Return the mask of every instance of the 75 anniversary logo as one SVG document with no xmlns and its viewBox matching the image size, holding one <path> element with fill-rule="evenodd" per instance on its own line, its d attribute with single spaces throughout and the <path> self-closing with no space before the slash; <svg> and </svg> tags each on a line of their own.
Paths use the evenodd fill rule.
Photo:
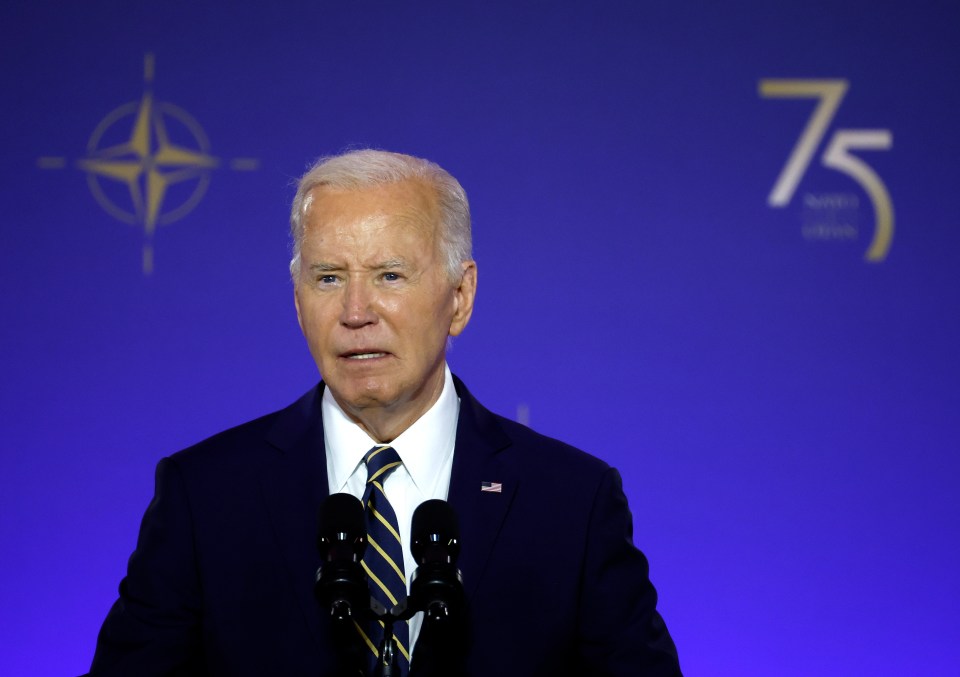
<svg viewBox="0 0 960 677">
<path fill-rule="evenodd" d="M 821 144 L 848 89 L 848 81 L 840 79 L 761 79 L 759 83 L 759 94 L 765 98 L 813 99 L 818 102 L 793 148 L 770 193 L 767 201 L 770 207 L 781 208 L 790 204 L 798 186 Z M 875 217 L 873 236 L 864 258 L 870 262 L 882 262 L 887 255 L 892 241 L 894 229 L 894 214 L 891 200 L 883 181 L 869 164 L 856 155 L 854 151 L 889 150 L 892 146 L 892 133 L 887 129 L 835 129 L 818 159 L 823 166 L 846 175 L 861 187 L 872 203 Z"/>
</svg>

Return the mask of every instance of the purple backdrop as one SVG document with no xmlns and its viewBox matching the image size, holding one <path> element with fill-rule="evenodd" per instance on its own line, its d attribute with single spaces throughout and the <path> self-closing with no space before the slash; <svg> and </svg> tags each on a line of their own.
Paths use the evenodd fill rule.
<svg viewBox="0 0 960 677">
<path fill-rule="evenodd" d="M 487 406 L 597 454 L 622 469 L 635 517 L 637 543 L 650 557 L 654 582 L 687 675 L 954 675 L 960 662 L 960 509 L 957 497 L 960 384 L 960 231 L 955 214 L 960 158 L 960 11 L 953 3 L 873 2 L 327 3 L 13 2 L 0 7 L 0 133 L 2 457 L 0 468 L 0 674 L 75 675 L 88 667 L 99 625 L 115 597 L 160 458 L 222 428 L 288 404 L 318 378 L 296 325 L 287 273 L 286 217 L 294 179 L 314 157 L 353 146 L 383 147 L 433 158 L 459 177 L 472 199 L 480 286 L 475 318 L 450 355 L 453 368 Z M 802 160 L 784 205 L 768 201 L 790 156 Z M 152 166 L 164 179 L 143 185 Z"/>
</svg>

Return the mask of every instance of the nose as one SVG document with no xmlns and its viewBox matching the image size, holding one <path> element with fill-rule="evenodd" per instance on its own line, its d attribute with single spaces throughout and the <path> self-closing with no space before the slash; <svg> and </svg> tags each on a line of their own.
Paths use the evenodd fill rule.
<svg viewBox="0 0 960 677">
<path fill-rule="evenodd" d="M 374 292 L 364 280 L 349 278 L 346 283 L 343 293 L 343 301 L 340 321 L 342 325 L 351 328 L 357 328 L 376 323 L 378 317 L 374 309 Z"/>
</svg>

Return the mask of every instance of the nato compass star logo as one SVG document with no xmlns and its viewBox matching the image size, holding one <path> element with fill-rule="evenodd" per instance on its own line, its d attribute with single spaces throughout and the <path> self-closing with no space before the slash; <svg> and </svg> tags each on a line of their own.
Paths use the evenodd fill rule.
<svg viewBox="0 0 960 677">
<path fill-rule="evenodd" d="M 140 100 L 121 105 L 106 116 L 93 131 L 88 142 L 85 157 L 76 161 L 76 166 L 86 173 L 89 190 L 103 210 L 120 221 L 139 226 L 144 231 L 143 274 L 150 274 L 153 269 L 153 242 L 157 227 L 179 220 L 193 210 L 203 197 L 210 182 L 211 171 L 221 166 L 221 160 L 211 154 L 208 138 L 197 121 L 184 110 L 170 103 L 157 101 L 151 90 L 154 72 L 154 57 L 149 53 L 145 59 L 144 75 L 145 89 Z M 40 168 L 59 169 L 66 167 L 66 159 L 61 157 L 42 157 L 36 162 Z M 250 158 L 237 158 L 228 163 L 231 170 L 256 170 L 258 162 Z"/>
</svg>

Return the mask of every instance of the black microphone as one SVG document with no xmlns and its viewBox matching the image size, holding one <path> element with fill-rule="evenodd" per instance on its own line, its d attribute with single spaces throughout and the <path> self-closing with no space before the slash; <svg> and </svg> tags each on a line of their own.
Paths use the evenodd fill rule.
<svg viewBox="0 0 960 677">
<path fill-rule="evenodd" d="M 332 618 L 339 621 L 348 621 L 362 618 L 361 614 L 370 606 L 368 586 L 360 563 L 367 545 L 364 512 L 360 500 L 350 494 L 336 493 L 327 497 L 319 509 L 317 544 L 323 562 L 316 575 L 315 595 L 323 606 L 329 608 Z"/>
<path fill-rule="evenodd" d="M 432 499 L 420 504 L 414 512 L 411 529 L 411 551 L 418 565 L 411 583 L 411 596 L 417 609 L 425 611 L 425 623 L 454 621 L 464 613 L 465 599 L 461 572 L 457 569 L 457 560 L 460 550 L 459 529 L 456 515 L 452 507 L 443 500 Z"/>
</svg>

